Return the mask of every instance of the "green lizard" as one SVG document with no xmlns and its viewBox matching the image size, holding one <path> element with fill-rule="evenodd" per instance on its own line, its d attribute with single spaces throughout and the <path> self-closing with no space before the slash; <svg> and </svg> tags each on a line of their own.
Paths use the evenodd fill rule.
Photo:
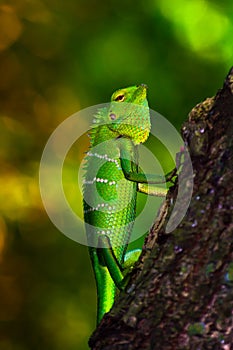
<svg viewBox="0 0 233 350">
<path fill-rule="evenodd" d="M 110 107 L 100 109 L 95 118 L 90 134 L 90 148 L 86 156 L 84 187 L 84 218 L 86 225 L 87 237 L 89 245 L 89 250 L 97 286 L 97 323 L 99 323 L 105 313 L 111 308 L 118 289 L 123 289 L 127 281 L 128 271 L 138 258 L 141 251 L 137 250 L 126 252 L 135 217 L 137 191 L 158 196 L 166 196 L 167 189 L 152 186 L 162 182 L 162 177 L 158 175 L 145 175 L 138 166 L 138 145 L 146 141 L 150 131 L 150 117 L 147 99 L 147 85 L 142 84 L 118 90 L 112 95 Z M 169 182 L 171 172 L 165 178 Z"/>
</svg>

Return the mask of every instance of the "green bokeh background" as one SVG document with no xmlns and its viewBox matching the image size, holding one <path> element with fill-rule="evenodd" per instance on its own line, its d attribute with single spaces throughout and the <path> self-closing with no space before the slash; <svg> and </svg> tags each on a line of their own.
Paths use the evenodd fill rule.
<svg viewBox="0 0 233 350">
<path fill-rule="evenodd" d="M 115 1 L 71 0 L 65 2 L 50 0 L 10 1 L 0 1 L 0 163 L 1 167 L 0 236 L 0 350 L 59 349 L 88 349 L 87 340 L 95 326 L 96 301 L 94 281 L 86 247 L 72 241 L 58 231 L 50 221 L 43 207 L 38 187 L 38 169 L 41 155 L 45 144 L 52 131 L 67 117 L 81 109 L 95 104 L 108 102 L 113 91 L 118 88 L 145 82 L 149 88 L 149 100 L 151 108 L 163 114 L 178 130 L 192 107 L 207 97 L 214 95 L 221 86 L 225 77 L 233 62 L 233 0 L 223 2 L 199 0 L 192 1 L 178 0 Z M 81 196 L 72 197 L 73 190 L 77 184 L 75 168 L 80 163 L 89 140 L 84 136 L 82 144 L 72 150 L 67 157 L 67 167 L 63 174 L 67 193 L 77 210 L 81 210 Z"/>
</svg>

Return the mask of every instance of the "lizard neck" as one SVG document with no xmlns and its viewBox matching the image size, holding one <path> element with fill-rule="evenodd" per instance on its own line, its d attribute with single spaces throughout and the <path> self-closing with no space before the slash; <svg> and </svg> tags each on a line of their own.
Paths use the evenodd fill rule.
<svg viewBox="0 0 233 350">
<path fill-rule="evenodd" d="M 91 134 L 91 147 L 96 146 L 101 143 L 113 139 L 117 138 L 119 135 L 118 133 L 109 129 L 108 124 L 104 125 L 101 125 L 93 129 L 93 131 Z"/>
</svg>

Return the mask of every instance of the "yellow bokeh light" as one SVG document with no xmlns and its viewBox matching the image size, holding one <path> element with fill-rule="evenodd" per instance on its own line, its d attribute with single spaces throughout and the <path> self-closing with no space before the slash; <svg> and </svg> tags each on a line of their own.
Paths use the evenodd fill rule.
<svg viewBox="0 0 233 350">
<path fill-rule="evenodd" d="M 1 175 L 0 180 L 3 185 L 0 194 L 0 211 L 7 217 L 13 220 L 20 219 L 27 216 L 28 212 L 31 208 L 42 208 L 42 206 L 37 179 L 32 177 L 27 176 L 22 174 L 12 173 L 8 173 Z"/>
<path fill-rule="evenodd" d="M 0 8 L 0 51 L 6 49 L 12 44 L 16 41 L 21 34 L 22 30 L 22 25 L 15 11 L 11 6 L 5 5 L 1 5 Z"/>
<path fill-rule="evenodd" d="M 5 246 L 6 242 L 6 234 L 7 228 L 4 220 L 0 215 L 0 262 L 1 262 Z"/>
</svg>

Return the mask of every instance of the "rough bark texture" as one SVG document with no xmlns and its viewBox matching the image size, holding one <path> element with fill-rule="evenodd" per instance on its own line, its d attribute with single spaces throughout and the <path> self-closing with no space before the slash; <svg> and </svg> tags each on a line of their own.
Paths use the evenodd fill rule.
<svg viewBox="0 0 233 350">
<path fill-rule="evenodd" d="M 166 234 L 165 227 L 173 208 L 171 199 L 175 200 L 177 193 L 177 185 L 172 188 L 161 211 L 160 219 L 155 224 L 146 240 L 142 255 L 134 269 L 127 290 L 121 293 L 112 310 L 105 316 L 89 342 L 92 350 L 137 349 L 216 349 L 233 350 L 233 67 L 225 81 L 223 88 L 213 97 L 196 106 L 190 113 L 188 120 L 182 127 L 182 133 L 191 157 L 194 175 L 193 182 L 193 193 L 191 203 L 184 219 L 173 232 Z M 185 184 L 186 172 L 186 161 L 184 160 L 179 180 Z"/>
</svg>

